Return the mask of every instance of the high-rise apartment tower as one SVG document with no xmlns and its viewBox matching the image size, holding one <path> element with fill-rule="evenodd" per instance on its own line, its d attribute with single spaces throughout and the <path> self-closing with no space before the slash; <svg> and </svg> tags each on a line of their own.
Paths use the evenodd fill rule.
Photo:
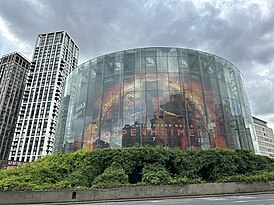
<svg viewBox="0 0 274 205">
<path fill-rule="evenodd" d="M 254 117 L 253 116 L 253 120 L 256 134 L 258 139 L 259 147 L 261 154 L 262 155 L 274 158 L 274 136 L 272 128 L 271 128 L 267 126 L 267 122 L 261 119 Z"/>
<path fill-rule="evenodd" d="M 58 120 L 60 103 L 61 101 L 64 82 L 68 74 L 77 67 L 79 52 L 79 48 L 67 32 L 63 31 L 56 32 L 44 33 L 38 35 L 28 77 L 27 84 L 24 93 L 14 135 L 11 149 L 9 157 L 10 162 L 28 162 L 33 161 L 45 155 L 52 154 L 55 138 L 55 134 Z"/>
<path fill-rule="evenodd" d="M 20 106 L 20 103 L 23 95 L 27 73 L 29 68 L 30 62 L 18 52 L 15 52 L 10 54 L 4 55 L 0 60 L 0 167 L 5 166 L 7 162 L 12 141 L 16 122 Z"/>
</svg>

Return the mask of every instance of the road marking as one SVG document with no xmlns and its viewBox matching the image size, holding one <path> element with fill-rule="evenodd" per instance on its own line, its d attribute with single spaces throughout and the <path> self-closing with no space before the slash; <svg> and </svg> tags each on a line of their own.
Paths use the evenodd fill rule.
<svg viewBox="0 0 274 205">
<path fill-rule="evenodd" d="M 212 197 L 208 198 L 200 198 L 204 200 L 214 201 L 225 200 L 229 200 L 227 198 L 219 197 Z"/>
<path fill-rule="evenodd" d="M 245 203 L 249 201 L 247 201 L 235 201 L 232 203 Z"/>
<path fill-rule="evenodd" d="M 253 196 L 230 196 L 232 197 L 227 197 L 229 198 L 242 199 L 248 199 L 257 198 Z"/>
<path fill-rule="evenodd" d="M 246 199 L 256 199 L 256 197 L 250 196 L 228 196 L 226 197 L 217 197 L 201 198 L 201 199 L 205 200 L 214 201 L 227 200 L 234 199 L 239 200 L 243 199 L 241 200 Z"/>
</svg>

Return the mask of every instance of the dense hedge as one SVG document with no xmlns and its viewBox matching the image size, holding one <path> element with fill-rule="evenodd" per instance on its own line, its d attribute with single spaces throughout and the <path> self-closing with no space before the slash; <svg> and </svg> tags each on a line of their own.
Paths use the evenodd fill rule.
<svg viewBox="0 0 274 205">
<path fill-rule="evenodd" d="M 274 180 L 274 160 L 266 157 L 255 155 L 251 152 L 242 150 L 218 149 L 184 151 L 177 148 L 147 147 L 132 147 L 134 148 L 114 149 L 99 149 L 92 151 L 80 151 L 65 155 L 63 154 L 58 154 L 51 156 L 47 156 L 34 162 L 22 166 L 14 170 L 4 170 L 0 171 L 0 191 L 21 190 L 64 189 L 62 188 L 103 188 L 125 186 L 168 184 L 180 184 L 210 182 L 241 181 L 255 181 Z"/>
</svg>

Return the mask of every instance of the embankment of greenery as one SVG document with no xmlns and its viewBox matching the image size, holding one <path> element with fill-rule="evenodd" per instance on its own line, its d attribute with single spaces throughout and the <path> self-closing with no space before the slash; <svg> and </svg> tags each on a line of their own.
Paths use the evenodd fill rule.
<svg viewBox="0 0 274 205">
<path fill-rule="evenodd" d="M 4 170 L 0 171 L 0 191 L 25 190 L 71 189 L 100 188 L 107 188 L 125 186 L 156 185 L 165 184 L 184 184 L 210 182 L 221 182 L 244 181 L 248 182 L 274 180 L 274 160 L 267 157 L 255 155 L 251 152 L 242 150 L 222 149 L 216 149 L 185 151 L 177 148 L 147 147 L 132 147 L 134 148 L 112 149 L 99 149 L 92 151 L 80 151 L 69 154 L 58 154 L 51 156 L 47 156 L 34 162 L 22 166 L 14 170 Z"/>
</svg>

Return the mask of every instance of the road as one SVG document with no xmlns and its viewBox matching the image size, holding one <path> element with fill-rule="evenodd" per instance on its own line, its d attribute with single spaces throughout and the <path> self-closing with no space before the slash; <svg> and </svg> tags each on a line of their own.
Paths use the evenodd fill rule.
<svg viewBox="0 0 274 205">
<path fill-rule="evenodd" d="M 172 198 L 166 199 L 159 199 L 140 201 L 135 201 L 115 202 L 93 203 L 81 203 L 81 205 L 92 205 L 90 204 L 99 205 L 154 205 L 152 204 L 159 205 L 212 205 L 233 205 L 237 204 L 246 205 L 274 205 L 274 195 L 273 193 L 271 194 L 260 194 L 252 195 L 224 196 L 212 197 L 190 198 L 180 198 L 170 199 Z"/>
</svg>

